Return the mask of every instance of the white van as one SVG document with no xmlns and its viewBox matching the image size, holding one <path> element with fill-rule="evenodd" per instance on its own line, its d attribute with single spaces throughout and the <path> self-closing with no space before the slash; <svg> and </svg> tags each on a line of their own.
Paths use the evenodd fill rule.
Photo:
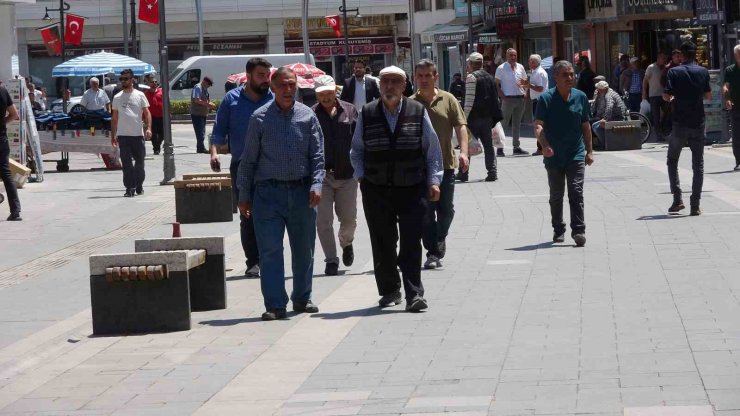
<svg viewBox="0 0 740 416">
<path fill-rule="evenodd" d="M 170 100 L 190 99 L 193 86 L 207 76 L 213 80 L 214 84 L 208 91 L 211 99 L 222 99 L 225 94 L 224 85 L 228 77 L 233 74 L 245 72 L 246 63 L 250 59 L 256 57 L 264 58 L 276 67 L 294 63 L 305 63 L 305 54 L 265 54 L 263 55 L 222 55 L 200 56 L 191 57 L 184 61 L 173 71 L 170 80 Z M 311 55 L 309 64 L 315 65 L 315 58 Z"/>
</svg>

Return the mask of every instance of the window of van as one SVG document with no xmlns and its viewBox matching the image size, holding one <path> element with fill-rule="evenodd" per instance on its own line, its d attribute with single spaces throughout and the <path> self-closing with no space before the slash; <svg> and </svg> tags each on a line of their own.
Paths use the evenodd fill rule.
<svg viewBox="0 0 740 416">
<path fill-rule="evenodd" d="M 173 85 L 173 90 L 178 90 L 189 89 L 193 88 L 196 84 L 200 82 L 201 76 L 201 69 L 191 69 L 183 74 Z"/>
</svg>

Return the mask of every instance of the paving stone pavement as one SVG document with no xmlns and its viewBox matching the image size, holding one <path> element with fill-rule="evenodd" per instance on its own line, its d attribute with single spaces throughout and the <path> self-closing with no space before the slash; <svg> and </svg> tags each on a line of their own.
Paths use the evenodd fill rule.
<svg viewBox="0 0 740 416">
<path fill-rule="evenodd" d="M 732 173 L 733 159 L 728 148 L 707 149 L 703 217 L 664 215 L 671 201 L 665 170 L 665 147 L 654 146 L 637 152 L 599 153 L 586 174 L 586 216 L 588 244 L 580 250 L 570 241 L 552 245 L 545 171 L 538 157 L 507 157 L 500 160 L 499 182 L 483 183 L 482 157 L 473 158 L 472 182 L 456 186 L 456 211 L 443 269 L 422 272 L 430 310 L 421 314 L 406 314 L 401 307 L 378 310 L 366 224 L 360 211 L 355 264 L 338 277 L 323 277 L 323 255 L 317 242 L 314 288 L 320 314 L 291 316 L 287 321 L 264 323 L 258 318 L 263 310 L 258 280 L 246 279 L 236 223 L 184 225 L 185 235 L 226 235 L 229 309 L 193 314 L 193 331 L 124 337 L 91 337 L 86 252 L 56 269 L 0 289 L 0 415 L 182 415 L 432 415 L 449 413 L 459 415 L 740 416 L 740 174 Z M 70 176 L 50 174 L 45 185 L 21 191 L 33 216 L 21 225 L 1 226 L 15 237 L 0 241 L 0 273 L 113 231 L 152 212 L 172 197 L 171 188 L 155 186 L 162 165 L 154 159 L 145 199 L 122 200 L 117 189 L 120 172 L 86 172 Z M 178 156 L 178 173 L 208 170 L 207 159 L 194 154 Z M 181 153 L 194 151 L 189 125 L 175 127 Z M 165 236 L 170 230 L 166 219 L 142 233 L 146 236 Z M 131 250 L 131 240 L 98 249 L 99 253 Z M 685 154 L 680 163 L 683 182 L 690 183 L 690 158 Z M 54 225 L 58 216 L 74 224 L 68 227 Z M 523 139 L 525 147 L 534 148 L 533 139 Z M 97 163 L 83 157 L 80 163 Z"/>
</svg>

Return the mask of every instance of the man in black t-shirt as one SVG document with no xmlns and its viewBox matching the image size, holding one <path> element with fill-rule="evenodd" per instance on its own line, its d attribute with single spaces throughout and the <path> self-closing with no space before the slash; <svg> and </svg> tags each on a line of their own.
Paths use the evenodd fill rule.
<svg viewBox="0 0 740 416">
<path fill-rule="evenodd" d="M 680 45 L 684 60 L 683 65 L 672 68 L 668 71 L 663 97 L 667 101 L 671 103 L 674 127 L 669 143 L 667 162 L 670 187 L 673 197 L 673 203 L 667 212 L 674 214 L 685 208 L 683 203 L 678 172 L 678 161 L 683 147 L 688 144 L 692 153 L 692 161 L 693 177 L 690 214 L 694 216 L 701 214 L 700 201 L 703 183 L 705 128 L 705 116 L 703 100 L 711 99 L 711 91 L 709 73 L 707 69 L 698 65 L 695 61 L 696 45 L 688 41 Z"/>
<path fill-rule="evenodd" d="M 10 209 L 10 215 L 7 220 L 10 221 L 21 221 L 20 212 L 20 202 L 15 184 L 13 181 L 9 163 L 9 159 L 10 151 L 6 125 L 10 122 L 19 119 L 18 113 L 8 92 L 4 87 L 0 86 L 0 114 L 2 121 L 0 124 L 0 174 L 5 187 Z"/>
<path fill-rule="evenodd" d="M 732 146 L 736 165 L 734 171 L 740 171 L 740 45 L 736 45 L 734 48 L 735 63 L 726 68 L 722 91 L 725 102 L 726 109 L 730 111 L 732 122 Z"/>
</svg>

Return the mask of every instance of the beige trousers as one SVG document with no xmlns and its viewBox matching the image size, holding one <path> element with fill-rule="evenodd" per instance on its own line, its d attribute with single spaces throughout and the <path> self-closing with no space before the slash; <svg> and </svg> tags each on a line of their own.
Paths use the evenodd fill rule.
<svg viewBox="0 0 740 416">
<path fill-rule="evenodd" d="M 357 222 L 357 200 L 358 182 L 355 178 L 341 180 L 335 179 L 332 173 L 327 172 L 323 184 L 321 198 L 318 208 L 317 223 L 317 233 L 327 262 L 339 263 L 337 252 L 334 228 L 334 213 L 335 211 L 340 224 L 338 236 L 340 247 L 344 248 L 353 243 Z"/>
</svg>

